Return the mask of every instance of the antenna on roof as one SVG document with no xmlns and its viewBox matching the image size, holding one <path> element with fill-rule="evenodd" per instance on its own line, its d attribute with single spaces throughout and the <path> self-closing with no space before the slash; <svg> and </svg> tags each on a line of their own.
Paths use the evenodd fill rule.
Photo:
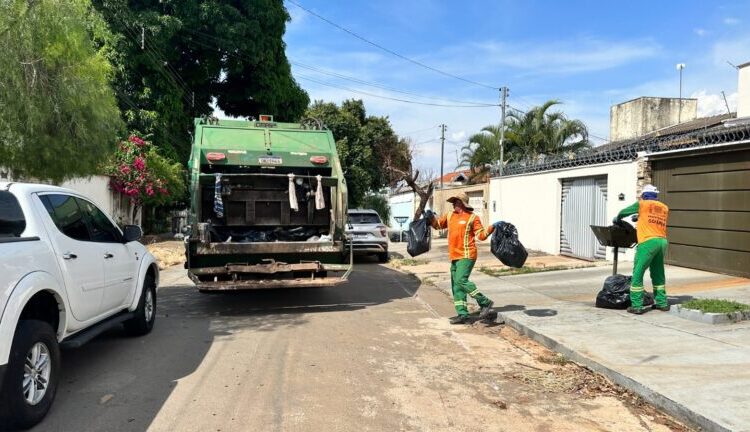
<svg viewBox="0 0 750 432">
<path fill-rule="evenodd" d="M 724 91 L 721 91 L 721 93 L 723 97 L 727 111 L 728 114 L 731 114 L 731 111 L 728 104 L 726 96 Z"/>
</svg>

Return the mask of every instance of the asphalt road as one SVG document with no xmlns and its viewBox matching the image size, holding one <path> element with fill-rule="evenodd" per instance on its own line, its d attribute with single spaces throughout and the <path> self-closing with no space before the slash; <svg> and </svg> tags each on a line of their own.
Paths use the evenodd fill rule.
<svg viewBox="0 0 750 432">
<path fill-rule="evenodd" d="M 199 294 L 178 268 L 163 271 L 154 332 L 142 338 L 128 338 L 119 330 L 107 333 L 82 348 L 63 352 L 61 386 L 50 414 L 34 431 L 407 431 L 667 430 L 663 416 L 640 408 L 635 408 L 614 391 L 581 393 L 580 389 L 598 389 L 605 385 L 578 366 L 545 360 L 552 353 L 500 326 L 451 327 L 445 318 L 453 314 L 451 301 L 434 287 L 419 284 L 416 278 L 367 260 L 358 264 L 348 285 L 332 288 L 261 291 L 224 294 Z"/>
</svg>

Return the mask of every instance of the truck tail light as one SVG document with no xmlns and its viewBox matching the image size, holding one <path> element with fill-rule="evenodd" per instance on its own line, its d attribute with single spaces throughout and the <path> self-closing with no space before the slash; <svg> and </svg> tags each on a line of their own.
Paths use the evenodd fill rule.
<svg viewBox="0 0 750 432">
<path fill-rule="evenodd" d="M 209 161 L 219 161 L 224 160 L 226 159 L 226 155 L 224 153 L 216 152 L 210 152 L 206 154 L 206 159 Z"/>
<path fill-rule="evenodd" d="M 328 158 L 325 156 L 312 156 L 310 159 L 311 163 L 316 164 L 324 164 L 328 163 Z"/>
</svg>

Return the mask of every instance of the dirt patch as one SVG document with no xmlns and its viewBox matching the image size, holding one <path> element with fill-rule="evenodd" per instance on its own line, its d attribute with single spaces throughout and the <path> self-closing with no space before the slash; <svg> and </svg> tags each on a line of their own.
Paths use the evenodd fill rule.
<svg viewBox="0 0 750 432">
<path fill-rule="evenodd" d="M 181 264 L 185 262 L 185 247 L 183 241 L 176 241 L 166 241 L 148 244 L 146 247 L 152 254 L 156 258 L 159 269 L 164 269 L 176 265 Z"/>
</svg>

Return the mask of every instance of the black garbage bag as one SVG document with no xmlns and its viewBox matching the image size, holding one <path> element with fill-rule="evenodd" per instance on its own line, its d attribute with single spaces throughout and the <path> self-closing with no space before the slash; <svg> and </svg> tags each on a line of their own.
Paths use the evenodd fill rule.
<svg viewBox="0 0 750 432">
<path fill-rule="evenodd" d="M 431 230 L 430 219 L 423 217 L 421 219 L 411 222 L 409 226 L 409 234 L 406 239 L 407 243 L 407 251 L 411 257 L 417 256 L 429 251 L 431 247 Z"/>
<path fill-rule="evenodd" d="M 631 276 L 627 276 L 620 274 L 616 274 L 606 278 L 602 289 L 598 294 L 596 298 L 596 307 L 610 309 L 626 309 L 631 305 L 630 296 Z M 654 301 L 652 294 L 644 291 L 643 302 L 644 306 L 652 305 Z"/>
<path fill-rule="evenodd" d="M 502 222 L 499 226 L 493 233 L 491 240 L 491 252 L 504 264 L 511 267 L 520 268 L 523 266 L 528 256 L 527 251 L 518 238 L 518 233 L 516 228 L 513 224 L 506 222 Z"/>
</svg>

